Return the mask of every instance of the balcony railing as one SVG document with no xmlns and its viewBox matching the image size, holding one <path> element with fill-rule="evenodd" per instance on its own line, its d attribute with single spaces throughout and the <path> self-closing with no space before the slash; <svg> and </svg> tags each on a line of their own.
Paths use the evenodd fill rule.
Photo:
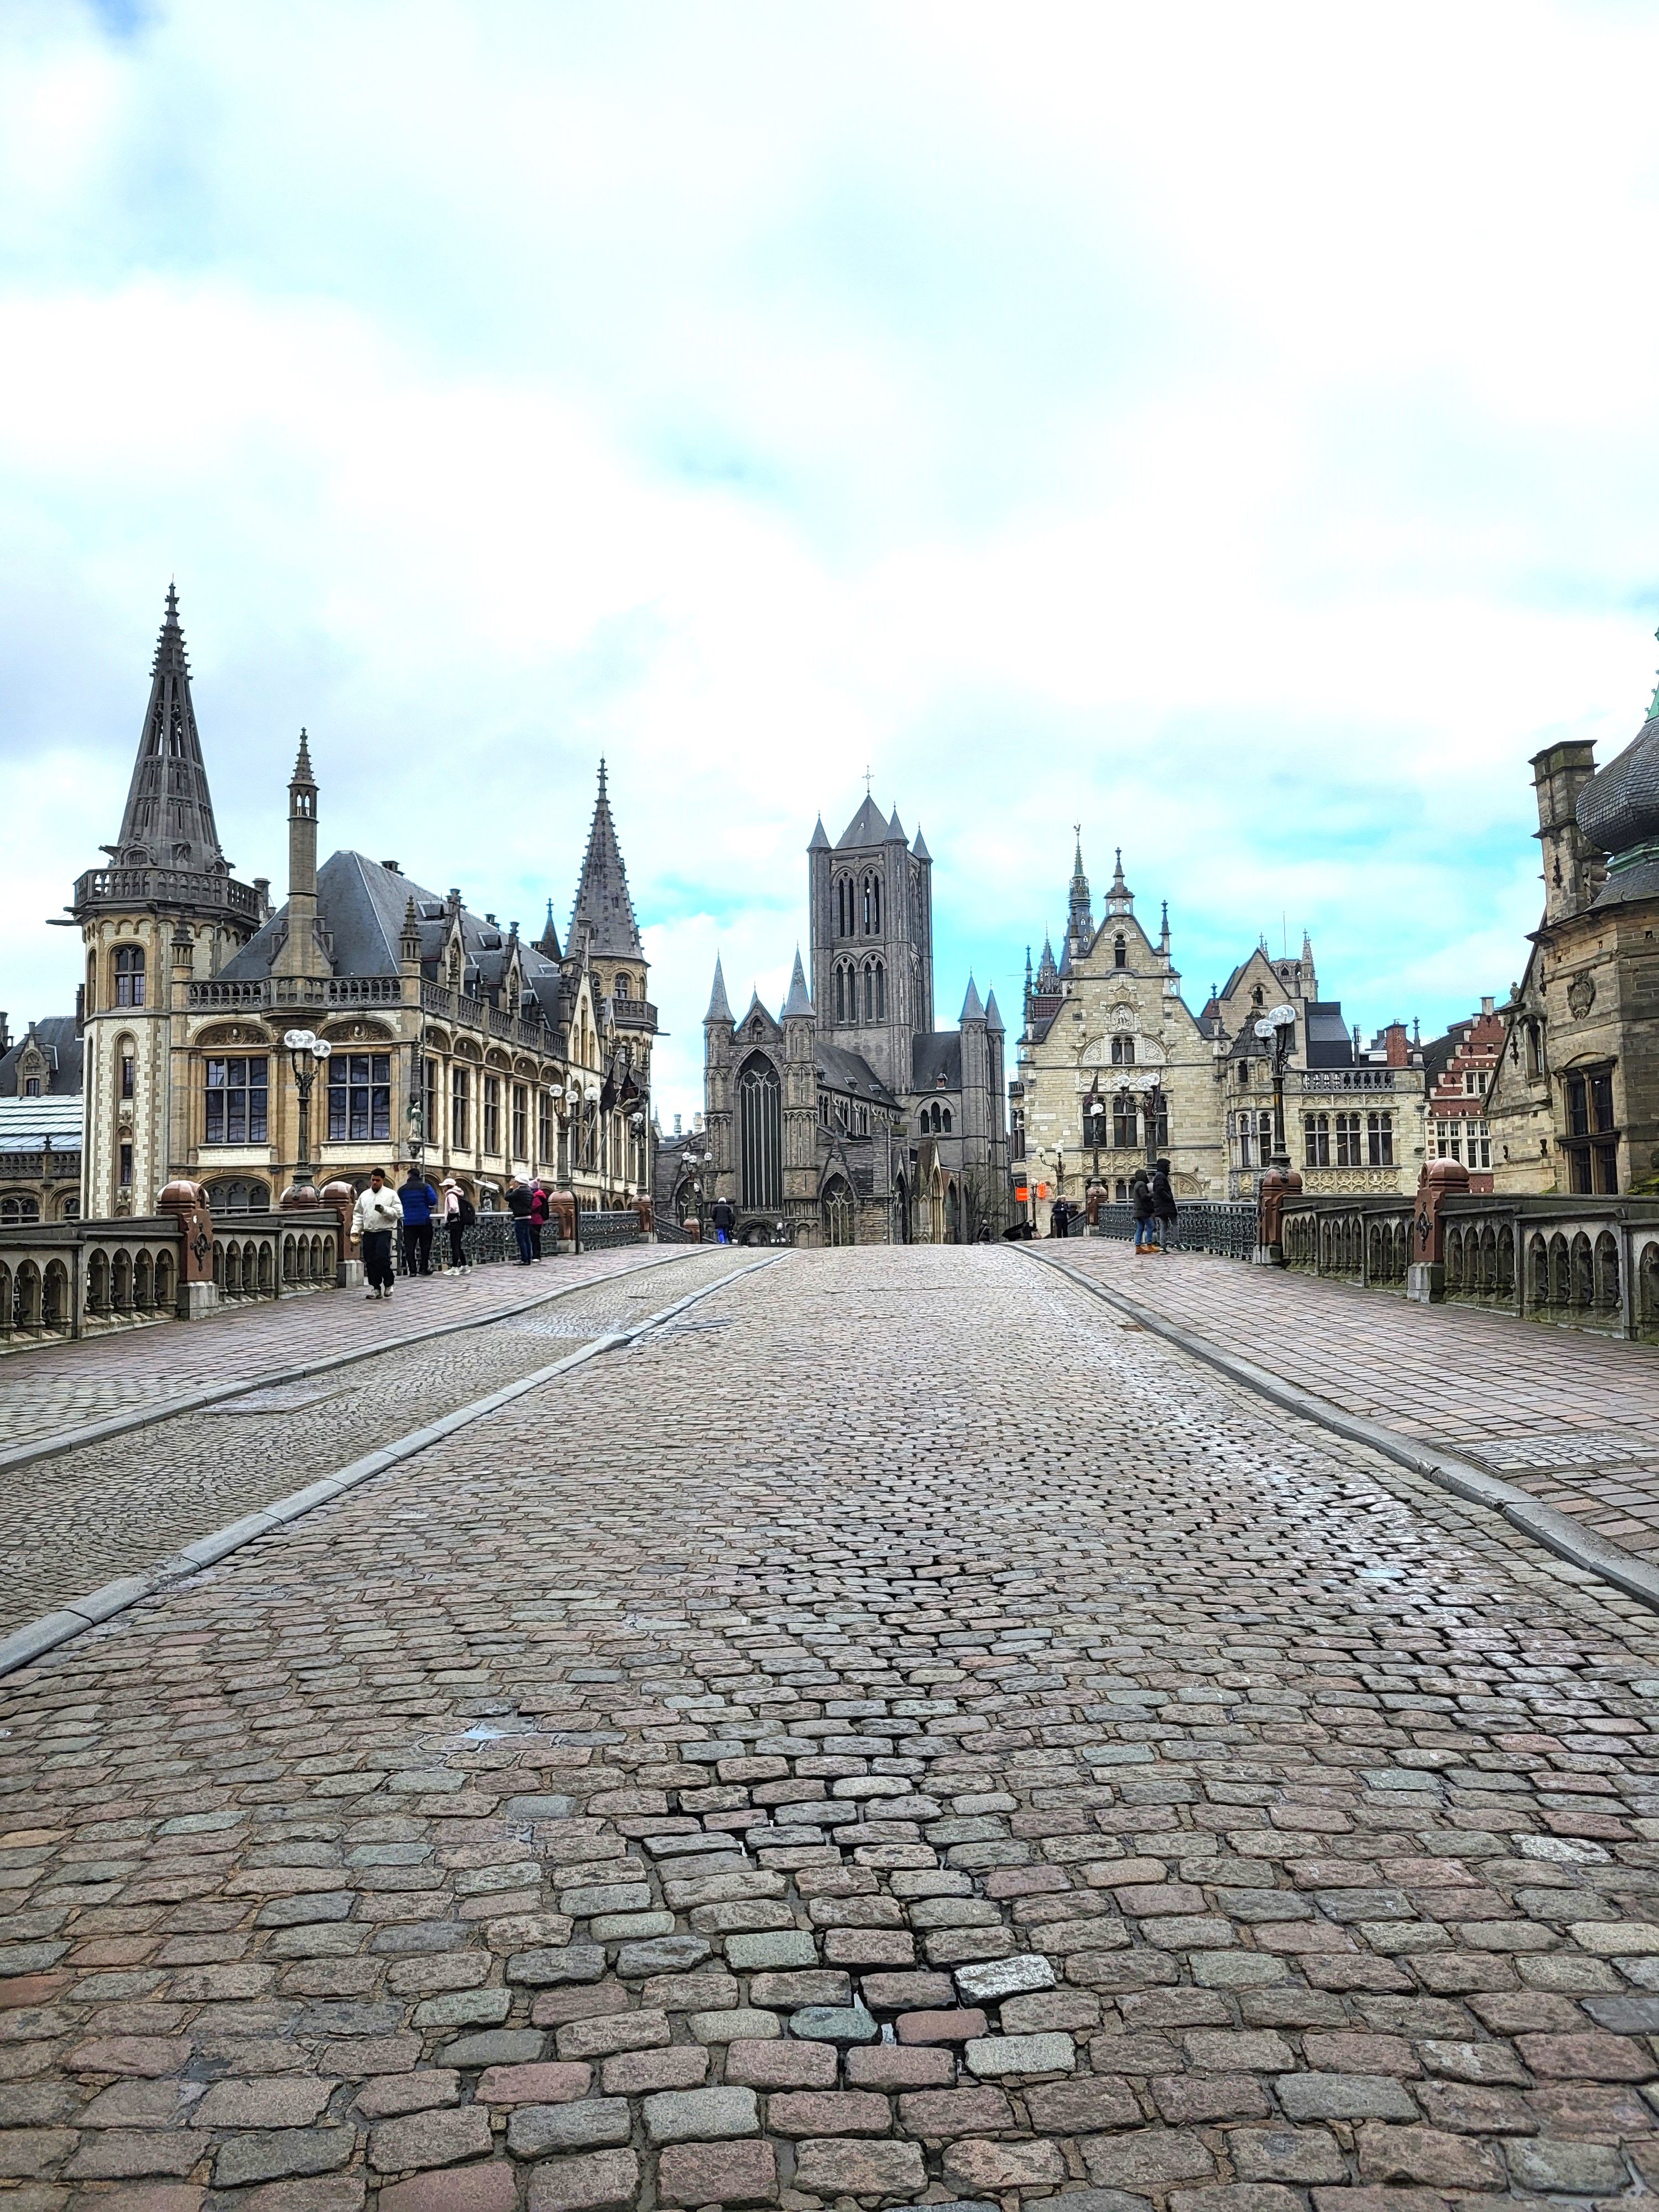
<svg viewBox="0 0 1659 2212">
<path fill-rule="evenodd" d="M 404 1002 L 404 979 L 394 975 L 352 977 L 270 977 L 249 981 L 213 980 L 189 983 L 186 1006 L 195 1012 L 282 1010 L 293 1009 L 321 1012 L 341 1008 L 397 1006 Z"/>
<path fill-rule="evenodd" d="M 616 998 L 612 1002 L 613 1018 L 618 1027 L 654 1033 L 658 1026 L 658 1010 L 654 1004 L 641 1000 Z"/>
<path fill-rule="evenodd" d="M 1221 1256 L 1249 1259 L 1254 1250 L 1256 1235 L 1256 1209 L 1254 1204 L 1208 1200 L 1179 1202 L 1174 1231 L 1160 1224 L 1160 1240 L 1165 1249 L 1212 1253 Z M 1127 1241 L 1133 1233 L 1133 1209 L 1127 1202 L 1109 1201 L 1098 1206 L 1096 1234 Z"/>
<path fill-rule="evenodd" d="M 119 866 L 86 871 L 76 882 L 74 902 L 76 908 L 94 906 L 170 906 L 200 908 L 226 908 L 257 923 L 264 918 L 259 892 L 223 874 L 154 867 Z"/>
<path fill-rule="evenodd" d="M 1287 1084 L 1287 1091 L 1297 1086 L 1302 1094 L 1389 1091 L 1395 1089 L 1395 1073 L 1405 1072 L 1389 1067 L 1349 1067 L 1332 1070 L 1304 1071 L 1299 1074 L 1299 1083 Z"/>
</svg>

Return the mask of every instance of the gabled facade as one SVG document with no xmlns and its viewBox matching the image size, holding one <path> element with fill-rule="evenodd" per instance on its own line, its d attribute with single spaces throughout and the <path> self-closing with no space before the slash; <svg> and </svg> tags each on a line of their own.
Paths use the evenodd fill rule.
<svg viewBox="0 0 1659 2212">
<path fill-rule="evenodd" d="M 82 1066 L 83 1055 L 79 1016 L 53 1017 L 31 1023 L 21 1039 L 12 1039 L 5 1014 L 0 1012 L 0 1225 L 72 1220 L 80 1213 L 82 1132 Z"/>
<path fill-rule="evenodd" d="M 79 880 L 73 912 L 87 940 L 87 1141 L 82 1200 L 89 1216 L 148 1215 L 175 1177 L 205 1183 L 216 1210 L 256 1210 L 277 1204 L 300 1160 L 298 1092 L 283 1035 L 299 1026 L 325 1038 L 332 1054 L 312 1097 L 310 1164 L 315 1187 L 418 1161 L 432 1176 L 452 1172 L 485 1211 L 514 1174 L 572 1188 L 584 1207 L 621 1206 L 649 1188 L 649 1049 L 654 1026 L 643 956 L 630 959 L 627 1015 L 617 1016 L 617 976 L 602 973 L 581 946 L 561 953 L 550 916 L 538 940 L 408 878 L 398 862 L 343 848 L 318 865 L 320 794 L 304 732 L 288 789 L 288 898 L 273 908 L 265 880 L 238 885 L 218 850 L 174 595 L 170 592 L 137 764 L 112 864 Z M 599 801 L 610 866 L 621 870 L 602 773 Z"/>
<path fill-rule="evenodd" d="M 1100 921 L 1096 921 L 1079 844 L 1074 854 L 1063 955 L 1057 964 L 1048 943 L 1034 975 L 1028 954 L 1024 1019 L 1012 1100 L 1016 1187 L 1027 1217 L 1046 1231 L 1056 1198 L 1079 1206 L 1094 1183 L 1112 1200 L 1126 1199 L 1135 1168 L 1167 1157 L 1177 1200 L 1249 1198 L 1273 1153 L 1274 1127 L 1271 1057 L 1255 1025 L 1271 1010 L 1288 1005 L 1296 1018 L 1284 1086 L 1286 1152 L 1310 1192 L 1392 1192 L 1413 1187 L 1425 1154 L 1422 1056 L 1397 1023 L 1367 1048 L 1346 1028 L 1340 1002 L 1321 998 L 1311 944 L 1275 960 L 1261 943 L 1194 1015 L 1182 996 L 1165 905 L 1156 939 L 1139 921 L 1119 852 Z"/>
<path fill-rule="evenodd" d="M 1598 774 L 1590 744 L 1571 740 L 1547 748 L 1532 759 L 1545 886 L 1543 913 L 1522 975 L 1504 1010 L 1505 1043 L 1487 1098 L 1494 1183 L 1499 1194 L 1651 1194 L 1659 1191 L 1659 686 L 1636 738 Z"/>
<path fill-rule="evenodd" d="M 733 1018 L 718 961 L 705 1029 L 706 1196 L 728 1199 L 738 1210 L 740 1237 L 803 1244 L 963 1240 L 1000 1228 L 1007 1215 L 1003 1026 L 993 997 L 982 1006 L 971 978 L 957 1028 L 934 1030 L 930 854 L 920 834 L 910 842 L 895 811 L 885 817 L 867 797 L 833 848 L 819 819 L 807 849 L 811 989 L 798 949 L 789 992 L 777 1018 L 754 997 L 740 1020 Z"/>
</svg>

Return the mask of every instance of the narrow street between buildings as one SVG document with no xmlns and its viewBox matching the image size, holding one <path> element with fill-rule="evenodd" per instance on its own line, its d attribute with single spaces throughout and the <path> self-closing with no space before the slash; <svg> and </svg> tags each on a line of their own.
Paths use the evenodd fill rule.
<svg viewBox="0 0 1659 2212">
<path fill-rule="evenodd" d="M 648 1313 L 706 1286 L 698 1303 L 55 1650 L 2 1683 L 0 2202 L 26 2212 L 594 2212 L 731 2205 L 1024 2204 L 1059 2194 L 1067 2212 L 1421 2212 L 1483 2200 L 1632 2201 L 1658 2183 L 1659 1614 L 1421 1477 L 1266 1402 L 1012 1249 L 989 1247 L 799 1252 L 720 1284 L 714 1253 L 626 1287 Z M 446 1405 L 495 1389 L 495 1344 L 534 1316 L 447 1340 Z M 267 1450 L 283 1452 L 292 1414 L 271 1410 Z"/>
</svg>

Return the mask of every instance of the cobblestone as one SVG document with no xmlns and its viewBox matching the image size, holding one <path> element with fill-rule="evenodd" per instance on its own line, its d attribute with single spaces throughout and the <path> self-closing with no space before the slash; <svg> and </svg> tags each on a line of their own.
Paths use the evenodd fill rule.
<svg viewBox="0 0 1659 2212">
<path fill-rule="evenodd" d="M 1658 2176 L 1659 1893 L 1659 1620 L 1486 1512 L 1265 1406 L 1012 1252 L 988 1250 L 799 1254 L 696 1311 L 727 1327 L 671 1329 L 510 1406 L 10 1678 L 0 1738 L 0 2197 L 28 2212 L 125 2212 L 165 2190 L 191 2212 L 635 2212 L 639 2206 L 1036 2203 L 1059 2190 L 1065 2211 L 1455 2212 L 1538 2195 L 1632 2200 Z M 986 1946 L 913 1967 L 868 1936 Z"/>
<path fill-rule="evenodd" d="M 1198 1255 L 1171 1254 L 1137 1262 L 1127 1243 L 1093 1237 L 1067 1241 L 1059 1256 L 1136 1303 L 1351 1412 L 1474 1464 L 1638 1556 L 1659 1559 L 1659 1446 L 1654 1428 L 1659 1358 L 1653 1347 L 1449 1303 L 1433 1307 L 1408 1304 L 1396 1293 Z"/>
<path fill-rule="evenodd" d="M 188 1544 L 419 1426 L 556 1360 L 580 1343 L 659 1309 L 730 1268 L 729 1254 L 696 1254 L 661 1270 L 626 1251 L 567 1258 L 558 1267 L 590 1271 L 593 1285 L 526 1313 L 386 1352 L 319 1378 L 330 1389 L 278 1413 L 260 1395 L 257 1411 L 240 1414 L 238 1399 L 9 1471 L 0 1514 L 0 1636 L 115 1578 L 141 1571 Z M 252 1315 L 187 1328 L 131 1330 L 115 1339 L 17 1355 L 4 1361 L 3 1435 L 19 1399 L 22 1422 L 52 1414 L 52 1431 L 79 1417 L 71 1401 L 87 1392 L 150 1389 L 120 1370 L 82 1384 L 69 1373 L 84 1361 L 102 1371 L 144 1359 L 157 1382 L 167 1384 L 173 1349 L 183 1339 L 228 1332 L 206 1380 L 223 1381 L 226 1351 L 267 1362 L 298 1362 L 351 1348 L 386 1310 L 360 1317 L 363 1302 L 321 1294 L 285 1303 L 263 1334 L 241 1328 Z M 495 1296 L 505 1267 L 461 1279 L 433 1278 L 405 1284 L 411 1313 L 398 1308 L 399 1331 L 447 1317 L 456 1299 Z M 15 1370 L 40 1361 L 46 1371 L 15 1388 Z M 185 1370 L 191 1387 L 204 1387 L 200 1352 Z"/>
</svg>

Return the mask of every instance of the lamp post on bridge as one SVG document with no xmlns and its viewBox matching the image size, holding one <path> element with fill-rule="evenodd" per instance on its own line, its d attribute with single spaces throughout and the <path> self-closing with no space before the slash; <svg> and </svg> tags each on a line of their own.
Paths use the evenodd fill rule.
<svg viewBox="0 0 1659 2212">
<path fill-rule="evenodd" d="M 319 1069 L 325 1066 L 331 1055 L 332 1046 L 307 1030 L 295 1029 L 286 1031 L 283 1042 L 289 1057 L 298 1095 L 298 1143 L 293 1189 L 297 1192 L 313 1191 L 311 1097 Z M 307 1202 L 315 1203 L 314 1196 Z"/>
</svg>

